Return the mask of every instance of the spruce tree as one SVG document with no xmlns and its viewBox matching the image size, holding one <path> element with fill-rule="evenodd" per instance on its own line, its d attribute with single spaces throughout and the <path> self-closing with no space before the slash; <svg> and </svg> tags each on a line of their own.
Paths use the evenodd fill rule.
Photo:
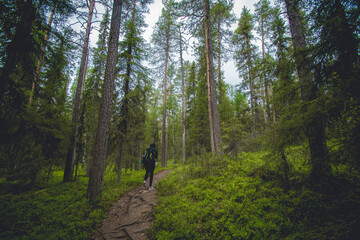
<svg viewBox="0 0 360 240">
<path fill-rule="evenodd" d="M 117 104 L 119 110 L 119 119 L 116 133 L 118 136 L 113 138 L 118 139 L 116 149 L 118 149 L 116 160 L 118 175 L 118 184 L 121 180 L 121 171 L 123 164 L 123 160 L 127 160 L 126 164 L 132 167 L 134 162 L 130 159 L 137 159 L 138 155 L 134 156 L 132 149 L 142 148 L 139 144 L 143 138 L 142 132 L 144 123 L 145 100 L 146 88 L 148 80 L 147 75 L 147 70 L 144 66 L 143 62 L 145 58 L 144 40 L 141 36 L 145 24 L 143 20 L 143 12 L 146 10 L 148 1 L 140 1 L 133 0 L 130 9 L 130 17 L 124 24 L 124 38 L 119 44 L 120 46 L 119 61 L 122 67 L 118 73 L 122 82 L 120 85 L 121 91 L 117 94 L 121 99 Z"/>
<path fill-rule="evenodd" d="M 303 102 L 304 100 L 303 111 L 306 115 L 307 121 L 304 126 L 306 135 L 308 139 L 310 151 L 310 156 L 312 169 L 310 177 L 314 183 L 318 183 L 329 171 L 329 163 L 327 157 L 328 151 L 326 143 L 324 114 L 313 110 L 318 106 L 311 108 L 309 106 L 321 93 L 321 89 L 319 89 L 317 84 L 314 80 L 311 58 L 306 40 L 305 28 L 298 2 L 294 0 L 285 0 L 286 7 L 287 11 L 294 50 L 295 63 L 299 79 L 301 86 L 300 91 Z"/>
<path fill-rule="evenodd" d="M 250 101 L 252 121 L 252 130 L 253 134 L 256 134 L 256 119 L 255 115 L 256 107 L 256 101 L 255 80 L 254 65 L 256 50 L 255 45 L 251 42 L 254 40 L 254 36 L 252 32 L 254 28 L 253 18 L 249 10 L 245 6 L 242 11 L 241 16 L 239 20 L 238 27 L 235 31 L 232 40 L 235 48 L 235 52 L 234 57 L 236 61 L 236 66 L 239 73 L 243 78 L 243 84 L 249 88 L 250 94 Z"/>
</svg>

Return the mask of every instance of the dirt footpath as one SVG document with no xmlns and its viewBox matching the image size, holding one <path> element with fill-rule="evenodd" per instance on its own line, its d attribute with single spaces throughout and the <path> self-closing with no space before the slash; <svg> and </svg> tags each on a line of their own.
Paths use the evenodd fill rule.
<svg viewBox="0 0 360 240">
<path fill-rule="evenodd" d="M 157 195 L 156 183 L 166 175 L 168 174 L 170 170 L 165 170 L 154 175 L 153 185 L 154 189 L 150 191 L 148 189 L 148 185 L 149 179 L 147 182 L 147 186 L 139 186 L 126 194 L 114 204 L 106 218 L 102 222 L 96 233 L 92 238 L 98 240 L 118 239 L 143 240 L 149 240 L 148 233 L 153 221 L 153 211 Z"/>
</svg>

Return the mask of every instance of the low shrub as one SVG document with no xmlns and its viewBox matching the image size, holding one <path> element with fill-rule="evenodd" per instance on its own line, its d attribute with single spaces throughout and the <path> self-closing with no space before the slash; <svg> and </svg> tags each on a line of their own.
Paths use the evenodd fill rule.
<svg viewBox="0 0 360 240">
<path fill-rule="evenodd" d="M 62 183 L 63 171 L 54 172 L 54 178 L 40 189 L 34 190 L 30 190 L 20 193 L 9 193 L 0 195 L 0 239 L 73 239 L 88 239 L 94 232 L 101 221 L 106 215 L 112 205 L 126 192 L 142 183 L 144 174 L 144 171 L 127 171 L 127 174 L 123 173 L 122 182 L 119 186 L 116 181 L 116 177 L 114 172 L 110 172 L 105 175 L 102 196 L 102 201 L 96 205 L 91 205 L 86 198 L 88 178 L 80 174 L 75 182 Z M 2 185 L 11 184 L 3 181 Z M 158 167 L 156 171 L 161 170 Z"/>
<path fill-rule="evenodd" d="M 281 183 L 282 178 L 277 165 L 268 160 L 268 152 L 259 152 L 257 153 L 244 153 L 237 159 L 220 159 L 206 155 L 204 159 L 193 161 L 189 164 L 179 167 L 168 175 L 165 180 L 158 184 L 159 198 L 153 227 L 151 231 L 151 237 L 155 239 L 329 239 L 328 231 L 334 218 L 334 209 L 342 209 L 341 204 L 350 205 L 346 202 L 349 198 L 344 195 L 335 199 L 330 195 L 326 196 L 322 193 L 309 188 L 304 184 L 284 190 Z M 289 157 L 292 165 L 291 179 L 301 182 L 308 171 L 299 158 Z M 344 237 L 349 232 L 355 229 L 355 222 L 359 222 L 354 215 L 350 220 L 346 217 L 335 214 L 340 221 L 352 221 L 352 225 L 342 229 L 336 236 Z M 360 209 L 360 197 L 353 193 L 351 193 L 352 205 L 355 209 Z M 299 156 L 296 150 L 291 156 Z M 352 189 L 360 187 L 354 185 Z"/>
</svg>

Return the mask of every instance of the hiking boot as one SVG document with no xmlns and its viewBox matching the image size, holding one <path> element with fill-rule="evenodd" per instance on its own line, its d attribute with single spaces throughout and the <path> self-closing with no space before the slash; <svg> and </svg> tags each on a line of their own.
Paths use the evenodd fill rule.
<svg viewBox="0 0 360 240">
<path fill-rule="evenodd" d="M 149 189 L 149 191 L 153 190 L 153 187 L 149 187 L 148 191 Z"/>
</svg>

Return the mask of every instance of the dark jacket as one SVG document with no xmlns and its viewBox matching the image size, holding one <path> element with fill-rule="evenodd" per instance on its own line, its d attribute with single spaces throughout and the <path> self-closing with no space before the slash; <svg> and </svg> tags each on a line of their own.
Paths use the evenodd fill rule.
<svg viewBox="0 0 360 240">
<path fill-rule="evenodd" d="M 149 148 L 145 151 L 145 153 L 143 157 L 143 161 L 142 161 L 145 165 L 148 161 L 146 159 L 147 154 L 151 154 L 151 158 L 149 163 L 152 165 L 153 164 L 155 164 L 155 160 L 156 161 L 158 157 L 158 153 L 156 149 L 151 147 Z"/>
</svg>

